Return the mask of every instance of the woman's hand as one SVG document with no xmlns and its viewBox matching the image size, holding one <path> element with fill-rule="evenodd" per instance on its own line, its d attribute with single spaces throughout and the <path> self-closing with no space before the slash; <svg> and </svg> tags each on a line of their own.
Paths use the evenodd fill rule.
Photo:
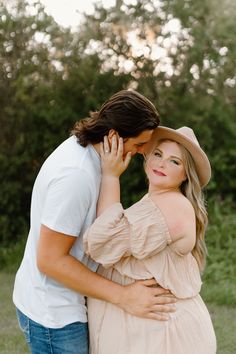
<svg viewBox="0 0 236 354">
<path fill-rule="evenodd" d="M 100 150 L 101 160 L 102 172 L 103 176 L 112 177 L 118 177 L 125 171 L 129 164 L 131 159 L 131 152 L 129 152 L 124 156 L 123 142 L 123 138 L 119 138 L 117 143 L 117 137 L 114 135 L 112 138 L 111 147 L 109 146 L 109 142 L 107 136 L 104 137 L 104 142 L 100 144 Z"/>
<path fill-rule="evenodd" d="M 112 137 L 111 146 L 110 148 L 107 136 L 104 137 L 104 142 L 100 144 L 101 165 L 102 169 L 102 177 L 98 202 L 97 207 L 97 217 L 105 210 L 113 204 L 120 202 L 120 183 L 119 178 L 121 174 L 125 171 L 128 166 L 131 159 L 131 152 L 128 152 L 124 157 L 123 150 L 123 139 L 119 137 L 118 144 L 116 135 Z"/>
</svg>

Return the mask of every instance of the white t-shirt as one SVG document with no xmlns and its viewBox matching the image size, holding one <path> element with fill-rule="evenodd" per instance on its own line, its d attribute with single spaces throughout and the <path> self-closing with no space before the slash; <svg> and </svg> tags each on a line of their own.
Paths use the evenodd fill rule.
<svg viewBox="0 0 236 354">
<path fill-rule="evenodd" d="M 85 300 L 83 296 L 48 277 L 39 271 L 36 264 L 36 253 L 41 224 L 45 225 L 51 229 L 77 238 L 70 253 L 95 272 L 97 265 L 84 254 L 82 235 L 95 219 L 96 213 L 96 206 L 101 178 L 100 158 L 93 146 L 89 145 L 85 148 L 79 145 L 74 135 L 62 143 L 47 159 L 44 163 L 36 179 L 33 189 L 31 204 L 30 229 L 23 259 L 16 276 L 13 294 L 13 302 L 19 310 L 34 321 L 46 327 L 53 328 L 60 328 L 75 321 L 86 322 L 87 318 Z"/>
</svg>

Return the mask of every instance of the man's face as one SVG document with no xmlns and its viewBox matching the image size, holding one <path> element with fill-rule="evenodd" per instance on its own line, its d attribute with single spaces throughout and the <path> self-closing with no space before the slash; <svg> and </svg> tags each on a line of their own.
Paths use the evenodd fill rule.
<svg viewBox="0 0 236 354">
<path fill-rule="evenodd" d="M 154 130 L 145 130 L 136 137 L 124 138 L 124 155 L 126 155 L 126 153 L 131 152 L 132 156 L 133 156 L 137 153 L 143 154 L 145 146 L 147 143 L 151 138 L 153 131 Z"/>
</svg>

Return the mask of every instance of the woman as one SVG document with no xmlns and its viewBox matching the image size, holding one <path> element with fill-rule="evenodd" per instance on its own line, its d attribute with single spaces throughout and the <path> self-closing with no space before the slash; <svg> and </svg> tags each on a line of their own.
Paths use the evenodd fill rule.
<svg viewBox="0 0 236 354">
<path fill-rule="evenodd" d="M 214 331 L 208 311 L 199 294 L 201 287 L 201 279 L 200 274 L 204 268 L 206 253 L 204 238 L 207 221 L 207 216 L 201 189 L 209 182 L 211 171 L 209 160 L 199 145 L 192 129 L 185 127 L 175 130 L 164 127 L 158 127 L 147 147 L 145 159 L 145 169 L 149 183 L 148 194 L 125 211 L 120 203 L 120 192 L 119 177 L 128 164 L 130 156 L 123 157 L 123 151 L 121 139 L 118 148 L 113 140 L 110 152 L 108 141 L 104 140 L 104 145 L 101 149 L 102 168 L 103 174 L 98 207 L 98 217 L 94 223 L 87 231 L 84 237 L 85 251 L 95 260 L 101 264 L 98 272 L 107 278 L 122 284 L 129 284 L 138 279 L 155 279 L 160 286 L 170 290 L 177 299 L 175 312 L 170 314 L 168 321 L 157 321 L 135 317 L 108 303 L 90 298 L 88 304 L 91 354 L 211 354 L 216 354 L 216 343 Z"/>
</svg>

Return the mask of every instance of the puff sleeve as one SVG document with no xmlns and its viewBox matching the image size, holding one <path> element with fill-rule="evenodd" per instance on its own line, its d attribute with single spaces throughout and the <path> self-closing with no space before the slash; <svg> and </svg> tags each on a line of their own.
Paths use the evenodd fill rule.
<svg viewBox="0 0 236 354">
<path fill-rule="evenodd" d="M 132 256 L 140 260 L 153 255 L 163 250 L 171 241 L 169 235 L 165 221 L 158 214 L 158 210 L 153 208 L 150 204 L 145 203 L 145 200 L 142 200 L 125 211 L 120 203 L 113 204 L 110 208 L 104 211 L 95 221 L 92 226 L 88 229 L 84 235 L 84 251 L 92 257 L 96 261 L 106 267 L 116 263 L 123 257 Z"/>
</svg>

